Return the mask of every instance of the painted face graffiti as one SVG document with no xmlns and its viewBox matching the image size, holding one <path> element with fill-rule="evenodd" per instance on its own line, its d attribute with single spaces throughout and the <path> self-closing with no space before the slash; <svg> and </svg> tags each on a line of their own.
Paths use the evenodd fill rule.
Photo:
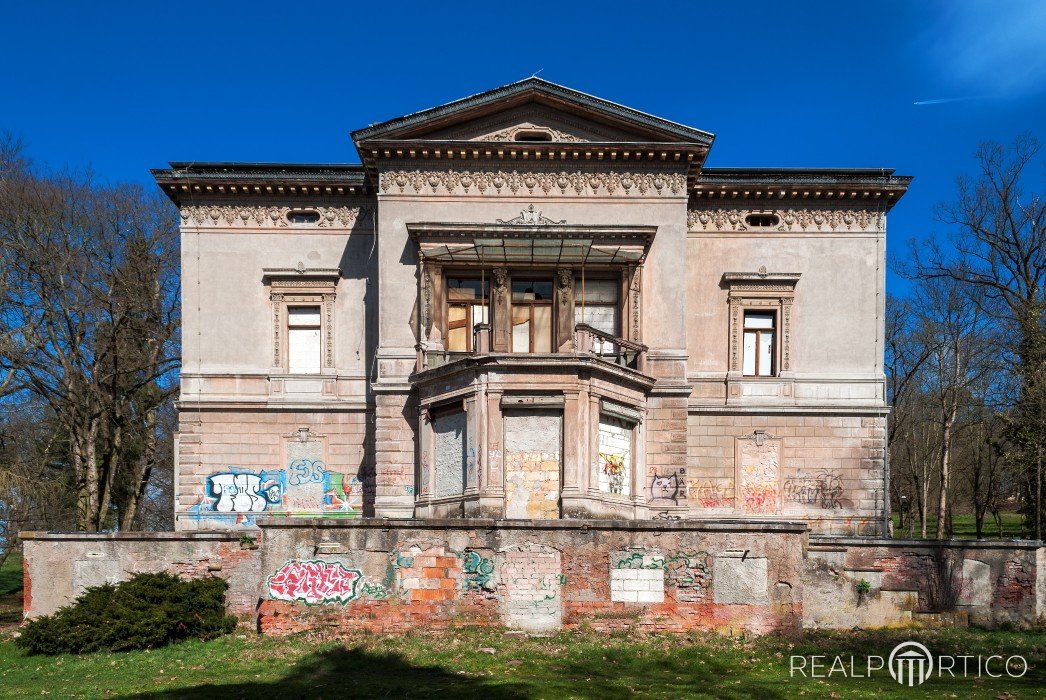
<svg viewBox="0 0 1046 700">
<path fill-rule="evenodd" d="M 357 598 L 357 588 L 362 577 L 361 571 L 345 568 L 341 563 L 318 561 L 289 561 L 267 580 L 268 594 L 275 599 L 316 605 L 328 603 L 347 603 Z"/>
</svg>

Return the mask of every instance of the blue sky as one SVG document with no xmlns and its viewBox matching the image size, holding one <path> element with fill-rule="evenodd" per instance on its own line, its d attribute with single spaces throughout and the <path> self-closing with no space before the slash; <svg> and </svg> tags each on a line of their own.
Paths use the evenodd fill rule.
<svg viewBox="0 0 1046 700">
<path fill-rule="evenodd" d="M 541 77 L 717 134 L 709 166 L 892 167 L 917 179 L 889 219 L 889 252 L 902 256 L 908 239 L 933 234 L 932 205 L 953 194 L 955 175 L 973 170 L 972 154 L 983 139 L 1007 141 L 1026 129 L 1046 138 L 1046 1 L 666 3 L 290 3 L 283 2 L 61 3 L 39 0 L 8 5 L 0 54 L 0 129 L 22 135 L 33 158 L 51 165 L 89 166 L 104 179 L 149 182 L 148 169 L 175 160 L 357 162 L 349 131 L 539 73 Z"/>
</svg>

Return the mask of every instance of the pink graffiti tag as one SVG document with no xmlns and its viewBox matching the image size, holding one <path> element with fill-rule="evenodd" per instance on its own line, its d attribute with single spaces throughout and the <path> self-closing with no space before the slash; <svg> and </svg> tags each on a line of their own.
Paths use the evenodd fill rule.
<svg viewBox="0 0 1046 700">
<path fill-rule="evenodd" d="M 285 564 L 273 575 L 268 578 L 268 590 L 271 598 L 290 601 L 301 601 L 311 605 L 327 603 L 348 603 L 357 597 L 356 588 L 362 576 L 360 571 L 347 569 L 342 564 L 319 561 L 290 561 Z"/>
</svg>

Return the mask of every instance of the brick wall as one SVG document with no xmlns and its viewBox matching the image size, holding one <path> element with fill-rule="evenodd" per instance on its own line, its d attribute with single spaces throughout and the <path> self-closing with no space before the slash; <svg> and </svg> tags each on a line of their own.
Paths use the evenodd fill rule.
<svg viewBox="0 0 1046 700">
<path fill-rule="evenodd" d="M 258 622 L 262 632 L 280 634 L 315 628 L 394 632 L 422 625 L 428 628 L 468 624 L 499 625 L 535 631 L 586 626 L 606 630 L 635 629 L 669 631 L 712 629 L 763 633 L 800 627 L 803 525 L 781 523 L 747 526 L 690 523 L 662 525 L 653 522 L 563 521 L 552 523 L 477 520 L 328 522 L 315 520 L 286 523 L 266 520 L 262 524 L 265 540 L 262 569 L 266 577 L 305 560 L 322 562 L 359 578 L 360 583 L 351 601 L 316 605 L 307 588 L 291 601 L 282 591 L 263 590 Z"/>
</svg>

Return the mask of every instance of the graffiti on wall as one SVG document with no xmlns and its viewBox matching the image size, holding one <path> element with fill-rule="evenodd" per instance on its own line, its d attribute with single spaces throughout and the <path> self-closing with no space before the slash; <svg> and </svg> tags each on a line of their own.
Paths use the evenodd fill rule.
<svg viewBox="0 0 1046 700">
<path fill-rule="evenodd" d="M 712 560 L 711 555 L 704 550 L 692 552 L 682 552 L 669 557 L 666 563 L 668 584 L 676 588 L 675 597 L 678 602 L 702 602 L 706 600 L 707 592 L 712 580 L 711 564 Z"/>
<path fill-rule="evenodd" d="M 731 507 L 731 503 L 729 493 L 731 485 L 729 480 L 723 479 L 710 479 L 691 483 L 691 492 L 697 500 L 697 506 L 704 508 L 712 508 Z"/>
<path fill-rule="evenodd" d="M 841 476 L 834 472 L 823 469 L 814 474 L 804 474 L 800 472 L 793 477 L 786 480 L 784 491 L 786 501 L 793 503 L 821 508 L 827 510 L 843 508 L 843 488 Z"/>
<path fill-rule="evenodd" d="M 650 478 L 648 503 L 652 505 L 676 505 L 683 496 L 682 479 L 679 474 L 661 474 L 653 473 Z"/>
<path fill-rule="evenodd" d="M 317 440 L 303 442 L 295 440 L 287 443 L 286 454 L 288 490 L 283 509 L 288 514 L 322 514 L 326 517 L 347 518 L 359 517 L 362 513 L 363 497 L 363 484 L 357 476 L 330 471 L 323 460 L 323 443 Z"/>
<path fill-rule="evenodd" d="M 779 442 L 775 440 L 764 441 L 740 440 L 740 495 L 741 507 L 745 512 L 768 514 L 777 513 L 779 509 L 780 486 L 779 469 Z"/>
<path fill-rule="evenodd" d="M 627 496 L 631 495 L 632 429 L 630 425 L 621 420 L 601 415 L 599 425 L 599 449 L 598 454 L 599 476 L 599 487 L 601 492 Z"/>
<path fill-rule="evenodd" d="M 466 591 L 493 590 L 492 580 L 495 567 L 493 560 L 483 557 L 477 551 L 470 550 L 461 555 L 463 560 L 462 567 Z"/>
<path fill-rule="evenodd" d="M 214 499 L 213 510 L 220 513 L 258 513 L 266 511 L 269 507 L 281 504 L 286 489 L 282 472 L 262 472 L 256 473 L 236 471 L 231 471 L 213 475 L 208 478 L 208 494 Z"/>
<path fill-rule="evenodd" d="M 336 603 L 346 604 L 357 597 L 357 588 L 363 576 L 359 570 L 345 568 L 340 562 L 308 561 L 292 561 L 287 562 L 274 574 L 267 579 L 267 587 L 270 596 L 274 599 L 296 602 L 303 602 L 309 605 Z"/>
</svg>

